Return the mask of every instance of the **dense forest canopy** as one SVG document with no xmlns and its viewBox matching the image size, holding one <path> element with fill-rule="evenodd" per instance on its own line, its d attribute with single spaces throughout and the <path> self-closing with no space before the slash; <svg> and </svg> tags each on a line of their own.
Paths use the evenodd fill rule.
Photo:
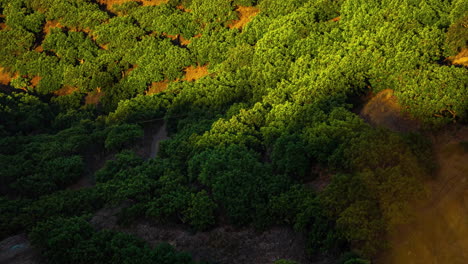
<svg viewBox="0 0 468 264">
<path fill-rule="evenodd" d="M 383 237 L 408 219 L 411 202 L 424 195 L 423 181 L 433 175 L 434 165 L 430 142 L 422 134 L 451 125 L 465 126 L 468 121 L 468 75 L 466 58 L 468 39 L 468 2 L 463 0 L 172 0 L 165 1 L 44 0 L 0 0 L 0 240 L 25 231 L 48 263 L 195 263 L 189 254 L 177 251 L 167 243 L 151 248 L 139 238 L 115 231 L 95 229 L 89 222 L 95 212 L 107 206 L 126 205 L 119 214 L 119 225 L 127 226 L 140 219 L 183 225 L 197 233 L 224 225 L 266 230 L 274 226 L 290 226 L 307 237 L 306 252 L 311 259 L 320 256 L 336 263 L 368 263 L 387 247 Z M 412 125 L 396 127 L 381 125 L 360 114 L 365 100 L 382 92 L 398 114 Z M 140 150 L 152 123 L 164 124 L 171 139 L 160 142 L 157 157 L 151 158 Z M 84 188 L 69 188 L 84 177 L 92 183 Z M 323 188 L 313 187 L 321 175 L 326 175 Z M 295 263 L 293 259 L 276 263 Z M 93 166 L 97 158 L 102 164 Z"/>
</svg>

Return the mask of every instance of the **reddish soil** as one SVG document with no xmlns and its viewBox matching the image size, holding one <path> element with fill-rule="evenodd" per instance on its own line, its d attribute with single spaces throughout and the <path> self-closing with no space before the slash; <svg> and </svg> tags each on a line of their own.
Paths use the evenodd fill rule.
<svg viewBox="0 0 468 264">
<path fill-rule="evenodd" d="M 167 81 L 164 81 L 160 82 L 153 82 L 152 84 L 146 92 L 147 95 L 155 94 L 164 91 L 168 86 L 169 82 Z"/>
<path fill-rule="evenodd" d="M 6 28 L 7 27 L 5 23 L 0 23 L 0 30 L 2 30 Z"/>
<path fill-rule="evenodd" d="M 437 163 L 439 167 L 436 177 L 425 184 L 430 194 L 422 204 L 414 205 L 413 210 L 414 218 L 409 223 L 398 228 L 389 237 L 391 248 L 378 262 L 387 264 L 408 263 L 442 263 L 461 264 L 468 263 L 468 147 L 462 144 L 468 144 L 468 127 L 455 129 L 451 129 L 432 137 Z"/>
<path fill-rule="evenodd" d="M 228 27 L 232 29 L 233 28 L 241 29 L 249 22 L 250 22 L 253 17 L 257 15 L 260 11 L 258 8 L 250 6 L 239 6 L 236 10 L 239 19 L 231 22 L 228 26 Z"/>
<path fill-rule="evenodd" d="M 184 78 L 184 80 L 189 81 L 194 81 L 206 76 L 209 75 L 208 68 L 207 64 L 203 66 L 199 66 L 195 67 L 194 66 L 190 66 L 184 69 L 184 71 L 186 74 Z"/>
<path fill-rule="evenodd" d="M 96 90 L 87 94 L 85 98 L 85 104 L 88 105 L 92 104 L 94 105 L 98 105 L 100 101 L 100 100 L 105 94 L 105 93 L 101 91 L 101 88 L 97 88 Z"/>
<path fill-rule="evenodd" d="M 378 93 L 369 100 L 360 113 L 360 116 L 373 126 L 380 127 L 385 127 L 394 131 L 403 132 L 416 131 L 420 126 L 418 121 L 413 119 L 406 113 L 402 111 L 402 106 L 398 103 L 397 99 L 394 95 L 394 91 L 389 88 Z"/>
<path fill-rule="evenodd" d="M 341 20 L 341 17 L 339 16 L 337 17 L 336 17 L 330 20 L 332 22 L 337 22 Z"/>
<path fill-rule="evenodd" d="M 63 96 L 71 94 L 79 90 L 77 87 L 74 87 L 65 85 L 65 86 L 60 89 L 53 92 L 54 95 L 59 96 Z"/>
</svg>

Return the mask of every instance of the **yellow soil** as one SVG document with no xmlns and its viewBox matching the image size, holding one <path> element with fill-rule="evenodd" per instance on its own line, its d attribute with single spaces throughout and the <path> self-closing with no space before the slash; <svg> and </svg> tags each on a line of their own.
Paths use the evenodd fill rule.
<svg viewBox="0 0 468 264">
<path fill-rule="evenodd" d="M 403 263 L 413 264 L 426 263 L 440 263 L 461 264 L 468 263 L 468 150 L 462 146 L 460 142 L 468 142 L 468 126 L 456 131 L 446 132 L 433 138 L 437 162 L 439 166 L 437 177 L 425 184 L 430 191 L 430 195 L 425 203 L 413 208 L 414 221 L 397 229 L 390 237 L 391 248 L 387 254 L 381 257 L 380 263 L 396 264 Z"/>
<path fill-rule="evenodd" d="M 0 84 L 7 85 L 11 82 L 12 76 L 9 72 L 8 72 L 2 67 L 0 67 Z"/>
<path fill-rule="evenodd" d="M 101 88 L 97 88 L 96 91 L 91 92 L 86 95 L 85 100 L 85 104 L 88 105 L 92 104 L 94 105 L 98 105 L 100 101 L 100 100 L 105 94 L 105 93 L 101 91 Z"/>
<path fill-rule="evenodd" d="M 419 123 L 403 112 L 401 106 L 394 95 L 394 91 L 390 89 L 386 89 L 373 96 L 371 100 L 366 104 L 360 114 L 361 117 L 374 126 L 382 126 L 394 131 L 407 132 L 417 130 L 419 127 Z"/>
<path fill-rule="evenodd" d="M 460 53 L 455 56 L 451 57 L 448 58 L 449 62 L 450 60 L 452 64 L 457 65 L 461 65 L 467 67 L 468 67 L 468 48 L 464 48 Z"/>
<path fill-rule="evenodd" d="M 184 70 L 186 74 L 184 80 L 189 81 L 194 81 L 199 79 L 205 76 L 209 75 L 208 69 L 207 65 L 203 66 L 198 66 L 196 67 L 190 66 L 184 69 Z"/>
<path fill-rule="evenodd" d="M 52 27 L 53 28 L 63 28 L 63 26 L 56 20 L 52 20 L 50 21 L 46 21 L 45 25 L 44 26 L 43 31 L 45 34 L 49 34 Z"/>
<path fill-rule="evenodd" d="M 253 17 L 257 15 L 260 11 L 258 8 L 250 6 L 239 6 L 236 10 L 238 14 L 238 20 L 232 21 L 233 22 L 228 25 L 229 28 L 235 28 L 240 29 L 244 27 L 248 22 L 250 22 Z"/>
<path fill-rule="evenodd" d="M 164 91 L 168 86 L 168 81 L 163 81 L 161 82 L 153 82 L 152 84 L 146 92 L 147 95 L 155 94 Z"/>
<path fill-rule="evenodd" d="M 68 95 L 74 93 L 74 92 L 79 90 L 78 88 L 70 86 L 65 86 L 60 89 L 53 92 L 54 95 L 59 96 L 63 96 Z"/>
</svg>

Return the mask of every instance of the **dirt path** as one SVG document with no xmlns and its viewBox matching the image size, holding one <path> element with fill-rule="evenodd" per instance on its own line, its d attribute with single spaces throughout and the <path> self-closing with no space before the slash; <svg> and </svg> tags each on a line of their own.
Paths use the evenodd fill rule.
<svg viewBox="0 0 468 264">
<path fill-rule="evenodd" d="M 0 264 L 34 264 L 39 263 L 39 256 L 37 251 L 31 247 L 31 245 L 25 234 L 20 234 L 5 239 L 0 242 Z"/>
<path fill-rule="evenodd" d="M 468 126 L 453 132 L 446 132 L 433 138 L 437 161 L 439 167 L 436 179 L 426 183 L 426 187 L 430 190 L 431 194 L 424 204 L 414 207 L 414 221 L 400 228 L 390 237 L 391 249 L 379 262 L 393 264 L 402 263 L 415 264 L 424 263 L 463 264 L 468 263 L 468 150 L 461 142 L 468 142 Z"/>
<path fill-rule="evenodd" d="M 275 227 L 263 232 L 258 232 L 251 228 L 246 228 L 238 229 L 228 226 L 219 227 L 209 231 L 196 233 L 192 232 L 182 225 L 176 225 L 160 224 L 143 220 L 139 221 L 128 227 L 119 227 L 117 224 L 117 216 L 122 207 L 103 209 L 96 213 L 90 223 L 98 229 L 108 229 L 120 231 L 138 236 L 148 242 L 151 246 L 155 246 L 160 243 L 166 242 L 172 245 L 177 249 L 191 253 L 195 260 L 211 261 L 217 263 L 270 264 L 279 259 L 286 259 L 295 260 L 302 264 L 316 263 L 317 264 L 326 264 L 331 263 L 324 258 L 315 262 L 308 260 L 305 253 L 305 238 L 302 234 L 296 233 L 290 228 L 286 227 Z"/>
<path fill-rule="evenodd" d="M 163 122 L 162 126 L 159 129 L 156 134 L 153 135 L 151 145 L 150 158 L 155 158 L 157 155 L 160 148 L 160 143 L 161 141 L 169 139 L 167 131 L 166 122 Z"/>
</svg>

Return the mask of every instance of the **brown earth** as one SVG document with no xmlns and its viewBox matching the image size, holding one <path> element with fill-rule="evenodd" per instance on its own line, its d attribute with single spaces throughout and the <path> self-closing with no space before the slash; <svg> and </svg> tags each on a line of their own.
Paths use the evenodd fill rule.
<svg viewBox="0 0 468 264">
<path fill-rule="evenodd" d="M 85 98 L 85 104 L 88 105 L 92 104 L 97 105 L 98 105 L 101 99 L 105 94 L 102 90 L 101 92 L 101 88 L 97 88 L 95 91 L 91 92 L 88 93 Z"/>
<path fill-rule="evenodd" d="M 168 86 L 169 82 L 167 81 L 163 81 L 161 82 L 153 82 L 152 84 L 146 92 L 146 95 L 149 95 L 158 93 L 164 91 Z"/>
<path fill-rule="evenodd" d="M 0 30 L 2 30 L 6 28 L 7 27 L 5 23 L 0 23 Z"/>
<path fill-rule="evenodd" d="M 179 34 L 175 35 L 169 35 L 165 33 L 161 34 L 166 37 L 171 39 L 171 40 L 179 42 L 181 46 L 186 46 L 191 43 L 191 41 L 185 38 Z"/>
<path fill-rule="evenodd" d="M 330 20 L 332 22 L 337 22 L 341 20 L 341 17 L 339 16 L 337 17 L 336 17 Z"/>
<path fill-rule="evenodd" d="M 184 80 L 189 81 L 194 81 L 206 76 L 209 75 L 208 68 L 207 64 L 203 66 L 199 66 L 195 67 L 194 66 L 190 66 L 184 69 L 185 75 Z"/>
<path fill-rule="evenodd" d="M 393 264 L 406 263 L 411 264 L 434 263 L 461 264 L 468 263 L 468 127 L 453 130 L 449 130 L 432 137 L 434 148 L 439 169 L 435 178 L 425 183 L 430 194 L 424 203 L 415 205 L 413 209 L 414 219 L 407 224 L 396 229 L 389 239 L 391 247 L 389 251 L 381 257 L 378 263 Z"/>
<path fill-rule="evenodd" d="M 468 48 L 463 48 L 461 52 L 455 56 L 447 58 L 448 61 L 452 63 L 451 64 L 455 65 L 459 65 L 463 66 L 468 67 Z"/>
<path fill-rule="evenodd" d="M 99 229 L 108 229 L 120 231 L 138 236 L 148 242 L 152 247 L 164 242 L 171 244 L 178 250 L 185 251 L 191 253 L 195 260 L 211 261 L 217 263 L 270 264 L 279 259 L 288 259 L 297 261 L 302 264 L 313 263 L 320 263 L 325 264 L 330 262 L 326 260 L 322 260 L 315 262 L 308 260 L 304 252 L 305 244 L 305 237 L 289 228 L 285 227 L 275 227 L 263 232 L 256 231 L 251 228 L 245 228 L 239 229 L 229 226 L 219 227 L 209 231 L 193 233 L 182 225 L 177 225 L 159 224 L 145 220 L 141 220 L 129 227 L 121 227 L 117 225 L 117 215 L 125 205 L 120 207 L 103 209 L 96 213 L 91 221 L 92 225 Z"/>
<path fill-rule="evenodd" d="M 49 34 L 51 29 L 54 28 L 63 28 L 59 21 L 55 20 L 50 20 L 52 21 L 46 21 L 45 25 L 44 26 L 43 31 L 45 34 Z"/>
<path fill-rule="evenodd" d="M 236 10 L 239 19 L 233 21 L 227 26 L 232 29 L 233 28 L 242 29 L 245 25 L 251 21 L 253 17 L 257 15 L 260 11 L 258 8 L 251 6 L 238 6 Z"/>
<path fill-rule="evenodd" d="M 7 85 L 11 82 L 12 76 L 12 74 L 8 72 L 2 67 L 0 67 L 0 84 Z"/>
<path fill-rule="evenodd" d="M 79 90 L 77 87 L 74 87 L 65 85 L 60 89 L 53 92 L 54 95 L 59 96 L 63 96 L 71 94 Z"/>
<path fill-rule="evenodd" d="M 30 81 L 32 87 L 36 87 L 39 83 L 42 78 L 43 77 L 38 76 L 34 76 L 36 77 L 33 77 Z"/>
<path fill-rule="evenodd" d="M 419 122 L 411 118 L 408 114 L 404 112 L 402 106 L 398 103 L 397 99 L 394 95 L 394 91 L 390 89 L 386 89 L 371 97 L 371 98 L 364 106 L 359 115 L 370 124 L 377 127 L 385 127 L 394 131 L 403 132 L 416 131 L 420 126 Z"/>
</svg>

